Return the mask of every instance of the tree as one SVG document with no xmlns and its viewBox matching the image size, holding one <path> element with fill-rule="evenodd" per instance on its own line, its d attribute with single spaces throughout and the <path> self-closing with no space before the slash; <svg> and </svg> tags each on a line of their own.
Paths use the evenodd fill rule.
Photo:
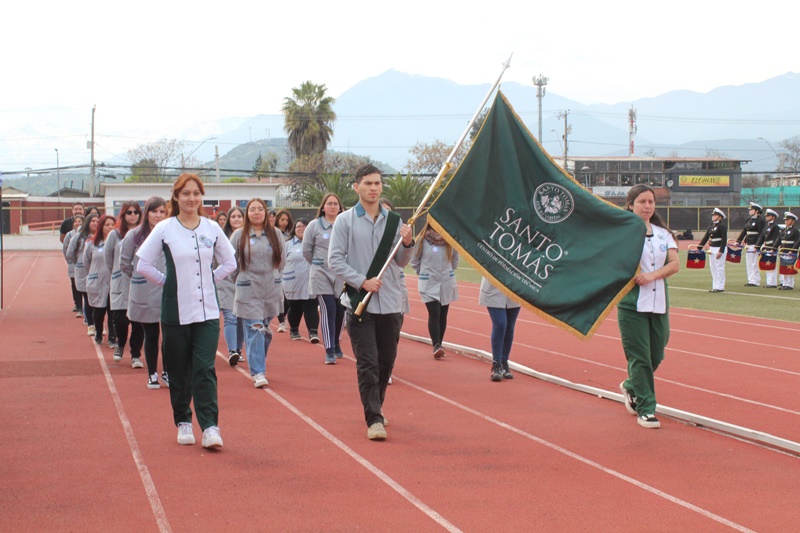
<svg viewBox="0 0 800 533">
<path fill-rule="evenodd" d="M 307 182 L 296 189 L 295 197 L 307 205 L 314 206 L 319 206 L 325 194 L 332 192 L 338 195 L 341 200 L 344 207 L 349 207 L 355 205 L 358 200 L 358 196 L 352 186 L 350 179 L 339 173 L 321 175 L 317 180 Z"/>
<path fill-rule="evenodd" d="M 255 174 L 259 181 L 265 176 L 273 173 L 277 170 L 278 164 L 278 155 L 273 151 L 269 151 L 264 158 L 260 153 L 253 168 Z"/>
<path fill-rule="evenodd" d="M 155 183 L 159 181 L 160 176 L 158 166 L 154 159 L 141 159 L 130 166 L 132 175 L 124 181 L 131 183 Z"/>
<path fill-rule="evenodd" d="M 469 135 L 469 139 L 470 143 L 474 141 L 478 134 L 489 112 L 489 108 L 484 108 L 481 112 L 477 118 L 470 131 Z"/>
<path fill-rule="evenodd" d="M 128 158 L 132 164 L 131 169 L 132 173 L 136 176 L 135 166 L 144 161 L 148 165 L 155 165 L 156 171 L 149 174 L 150 182 L 163 182 L 167 181 L 166 175 L 169 168 L 174 168 L 180 165 L 181 161 L 181 157 L 184 149 L 184 143 L 175 139 L 160 139 L 160 140 L 140 145 L 128 151 Z"/>
<path fill-rule="evenodd" d="M 404 176 L 398 173 L 394 176 L 384 178 L 383 194 L 397 207 L 415 207 L 419 206 L 429 187 L 429 183 L 415 177 L 410 173 Z"/>
<path fill-rule="evenodd" d="M 320 174 L 337 174 L 353 175 L 359 166 L 369 163 L 375 165 L 376 163 L 369 157 L 349 153 L 327 152 L 317 154 L 297 157 L 289 166 L 289 171 L 297 173 L 308 174 L 312 176 Z"/>
<path fill-rule="evenodd" d="M 439 139 L 435 139 L 432 143 L 417 142 L 409 151 L 414 158 L 408 160 L 406 167 L 406 171 L 416 174 L 438 174 L 447 159 L 453 148 L 453 144 L 447 144 Z M 468 151 L 468 146 L 465 142 L 459 149 L 451 162 L 453 170 L 458 167 Z"/>
<path fill-rule="evenodd" d="M 727 154 L 718 149 L 709 148 L 705 148 L 705 157 L 708 158 L 727 158 L 728 156 Z"/>
<path fill-rule="evenodd" d="M 223 178 L 222 183 L 247 183 L 247 179 L 243 177 L 230 177 L 225 179 L 224 180 Z"/>
<path fill-rule="evenodd" d="M 298 87 L 292 89 L 293 97 L 285 97 L 282 109 L 285 119 L 284 130 L 288 135 L 288 141 L 293 157 L 307 156 L 321 153 L 325 151 L 333 134 L 333 123 L 337 117 L 332 107 L 336 99 L 324 95 L 327 89 L 324 84 L 318 85 L 307 80 Z"/>
<path fill-rule="evenodd" d="M 779 166 L 778 171 L 788 171 L 794 173 L 800 173 L 800 135 L 784 140 L 779 143 L 784 150 L 784 152 L 778 154 L 779 160 Z"/>
</svg>

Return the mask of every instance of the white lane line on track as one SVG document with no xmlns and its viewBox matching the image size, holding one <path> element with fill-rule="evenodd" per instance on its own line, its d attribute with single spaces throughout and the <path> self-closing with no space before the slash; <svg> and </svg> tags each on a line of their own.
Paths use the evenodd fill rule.
<svg viewBox="0 0 800 533">
<path fill-rule="evenodd" d="M 18 287 L 17 290 L 8 305 L 5 305 L 0 316 L 0 324 L 7 315 L 9 310 L 16 300 L 26 282 L 34 270 L 35 265 L 40 258 L 41 254 L 37 254 L 27 273 Z"/>
<path fill-rule="evenodd" d="M 728 315 L 724 318 L 720 317 L 697 315 L 691 314 L 694 310 L 683 308 L 678 308 L 670 307 L 670 316 L 677 316 L 706 321 L 716 321 L 760 328 L 766 328 L 791 331 L 794 332 L 800 332 L 800 323 L 775 319 L 768 319 L 756 317 L 749 317 L 758 320 L 774 322 L 785 325 L 776 325 L 760 323 L 754 323 L 742 319 L 749 318 L 745 315 Z"/>
<path fill-rule="evenodd" d="M 724 294 L 729 295 L 738 296 L 742 296 L 760 298 L 765 298 L 773 300 L 798 300 L 796 298 L 774 295 L 746 293 L 736 292 L 726 290 Z M 669 289 L 681 290 L 693 292 L 709 292 L 705 289 L 698 289 L 694 288 L 682 287 L 670 285 Z"/>
<path fill-rule="evenodd" d="M 537 443 L 550 449 L 637 487 L 659 497 L 697 513 L 703 516 L 739 531 L 746 532 L 753 531 L 743 526 L 711 512 L 619 472 L 553 443 L 536 436 L 448 398 L 398 377 L 394 377 L 397 381 L 475 416 Z"/>
<path fill-rule="evenodd" d="M 800 415 L 800 412 L 774 405 L 764 403 L 741 397 L 697 387 L 657 376 L 655 379 L 660 382 L 668 383 L 676 386 L 690 389 L 716 396 L 722 397 L 794 415 Z M 628 371 L 624 368 L 564 353 L 546 349 L 515 341 L 514 345 L 519 347 L 542 352 L 602 367 L 619 371 L 625 373 Z M 448 331 L 455 330 L 483 337 L 489 336 L 474 331 L 452 326 L 448 326 Z M 417 318 L 407 316 L 405 319 L 409 319 L 422 320 Z M 769 371 L 774 369 L 765 368 Z"/>
<path fill-rule="evenodd" d="M 773 368 L 740 361 L 702 354 L 671 348 L 667 346 L 666 350 L 715 359 L 720 361 L 748 366 L 753 366 L 773 371 L 787 373 L 795 375 L 800 375 L 793 371 Z M 716 340 L 727 341 L 750 344 L 761 347 L 765 346 L 765 342 L 758 342 L 713 335 L 692 331 L 677 329 L 671 329 L 672 333 L 694 334 Z M 526 319 L 521 317 L 517 321 L 518 324 L 522 323 L 534 326 L 539 326 L 554 329 L 558 329 L 556 326 L 546 323 Z M 470 313 L 485 315 L 481 311 L 451 304 L 450 308 Z M 800 352 L 800 347 L 780 346 L 773 344 L 769 344 L 770 349 L 774 349 Z M 618 341 L 621 337 L 597 333 L 592 337 Z M 788 329 L 789 332 L 800 333 L 797 329 Z M 615 322 L 616 320 L 608 318 L 609 321 Z M 415 318 L 409 315 L 405 318 Z M 413 300 L 411 301 L 420 302 L 422 300 Z"/>
<path fill-rule="evenodd" d="M 131 452 L 145 490 L 146 495 L 160 532 L 165 533 L 171 533 L 172 530 L 154 484 L 144 460 L 134 433 L 133 428 L 126 414 L 119 394 L 104 358 L 101 346 L 96 344 L 92 341 L 94 347 L 106 380 L 108 388 L 113 400 Z"/>
<path fill-rule="evenodd" d="M 413 494 L 377 467 L 344 443 L 311 418 L 306 415 L 292 404 L 274 391 L 267 387 L 262 389 L 298 417 L 365 468 L 405 499 L 433 520 L 447 531 L 460 532 L 461 530 L 419 499 Z M 238 372 L 251 380 L 250 374 L 241 367 L 237 366 Z M 217 351 L 217 356 L 227 362 L 225 355 Z"/>
</svg>

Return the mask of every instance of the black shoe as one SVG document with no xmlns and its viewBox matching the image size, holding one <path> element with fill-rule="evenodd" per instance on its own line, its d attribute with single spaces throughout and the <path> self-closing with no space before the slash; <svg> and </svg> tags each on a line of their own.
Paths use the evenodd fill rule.
<svg viewBox="0 0 800 533">
<path fill-rule="evenodd" d="M 505 379 L 513 379 L 514 375 L 510 372 L 509 365 L 508 361 L 503 361 L 502 364 L 502 377 Z"/>
<path fill-rule="evenodd" d="M 241 355 L 238 351 L 234 350 L 230 350 L 229 353 L 229 357 L 228 361 L 230 366 L 233 367 L 237 365 L 241 357 Z"/>
<path fill-rule="evenodd" d="M 724 290 L 720 289 L 713 289 L 708 291 L 708 292 L 715 293 L 720 292 L 724 292 Z"/>
<path fill-rule="evenodd" d="M 778 290 L 793 290 L 793 287 L 785 286 L 785 285 L 779 288 L 781 289 Z"/>
<path fill-rule="evenodd" d="M 444 350 L 441 345 L 442 344 L 435 344 L 433 348 L 433 354 L 434 358 L 439 359 L 445 356 L 446 355 Z"/>
<path fill-rule="evenodd" d="M 770 289 L 774 289 L 778 287 L 775 285 L 767 285 L 764 288 Z"/>
<path fill-rule="evenodd" d="M 503 379 L 502 372 L 502 366 L 500 362 L 493 361 L 492 366 L 490 377 L 491 381 L 495 382 L 499 382 Z"/>
<path fill-rule="evenodd" d="M 758 285 L 757 284 L 747 283 L 743 286 L 748 287 L 758 287 Z"/>
</svg>

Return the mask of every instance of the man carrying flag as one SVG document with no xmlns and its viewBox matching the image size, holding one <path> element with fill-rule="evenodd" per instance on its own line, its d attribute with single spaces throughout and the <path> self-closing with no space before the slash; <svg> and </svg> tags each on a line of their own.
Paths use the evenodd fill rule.
<svg viewBox="0 0 800 533">
<path fill-rule="evenodd" d="M 394 365 L 402 322 L 403 296 L 399 271 L 410 262 L 414 242 L 410 226 L 401 222 L 398 214 L 381 207 L 382 178 L 379 169 L 367 163 L 356 170 L 354 188 L 360 199 L 354 207 L 339 215 L 333 229 L 328 254 L 328 263 L 334 273 L 345 280 L 346 290 L 341 297 L 341 302 L 347 309 L 347 327 L 356 359 L 358 384 L 370 440 L 385 440 L 387 436 L 385 428 L 387 423 L 382 411 L 387 385 Z M 393 260 L 399 268 L 387 269 L 382 278 L 377 277 L 399 240 L 402 244 Z M 372 293 L 365 310 L 355 314 L 368 291 Z"/>
</svg>

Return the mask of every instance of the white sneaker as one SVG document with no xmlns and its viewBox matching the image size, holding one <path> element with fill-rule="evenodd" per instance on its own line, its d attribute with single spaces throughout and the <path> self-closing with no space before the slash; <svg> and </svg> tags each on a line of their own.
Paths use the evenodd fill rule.
<svg viewBox="0 0 800 533">
<path fill-rule="evenodd" d="M 186 422 L 182 422 L 178 424 L 178 431 L 177 442 L 182 445 L 192 445 L 196 443 L 195 438 L 193 434 L 193 428 L 191 423 Z"/>
<path fill-rule="evenodd" d="M 143 364 L 140 360 L 139 358 L 132 358 L 131 365 L 131 367 L 135 369 L 138 368 L 143 368 Z"/>
<path fill-rule="evenodd" d="M 95 336 L 96 334 L 96 330 L 95 326 L 91 325 L 88 327 L 87 335 L 90 336 Z"/>
<path fill-rule="evenodd" d="M 158 379 L 158 375 L 159 374 L 155 373 L 150 375 L 148 380 L 147 387 L 149 389 L 160 389 L 160 384 Z"/>
<path fill-rule="evenodd" d="M 287 327 L 285 322 L 280 322 L 278 327 L 277 332 L 282 333 L 280 332 L 285 332 L 287 331 Z"/>
<path fill-rule="evenodd" d="M 268 381 L 265 376 L 264 374 L 258 374 L 254 376 L 254 387 L 259 388 L 264 387 L 268 385 Z"/>
<path fill-rule="evenodd" d="M 219 448 L 223 446 L 223 442 L 221 437 L 219 428 L 216 426 L 212 426 L 203 430 L 202 446 L 206 448 Z"/>
</svg>

